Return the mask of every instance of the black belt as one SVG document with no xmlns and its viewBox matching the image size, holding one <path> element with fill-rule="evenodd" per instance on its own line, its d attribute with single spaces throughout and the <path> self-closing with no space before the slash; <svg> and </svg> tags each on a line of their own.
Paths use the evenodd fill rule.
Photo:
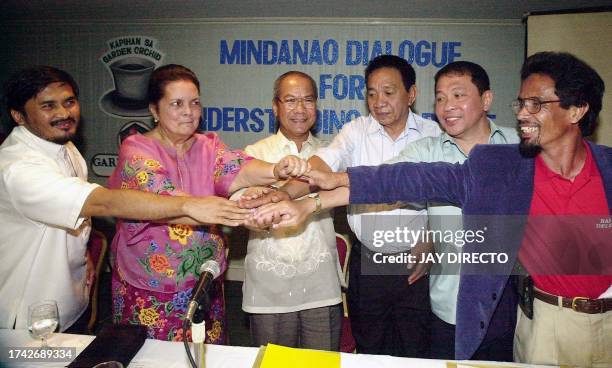
<svg viewBox="0 0 612 368">
<path fill-rule="evenodd" d="M 583 297 L 566 298 L 562 297 L 561 299 L 563 307 L 569 308 L 577 312 L 592 314 L 604 313 L 612 310 L 612 298 L 598 299 L 591 299 Z M 534 294 L 535 298 L 552 305 L 558 305 L 558 301 L 559 297 L 551 294 L 546 293 L 534 288 Z"/>
</svg>

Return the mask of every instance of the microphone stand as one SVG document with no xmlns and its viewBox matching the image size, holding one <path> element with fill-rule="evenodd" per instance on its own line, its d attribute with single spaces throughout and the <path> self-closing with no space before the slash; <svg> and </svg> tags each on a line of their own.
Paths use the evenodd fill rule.
<svg viewBox="0 0 612 368">
<path fill-rule="evenodd" d="M 205 310 L 208 310 L 209 304 L 208 293 L 203 293 L 201 301 L 195 311 L 191 321 L 186 315 L 183 322 L 184 339 L 183 340 L 185 349 L 192 368 L 204 368 L 205 364 L 205 358 L 204 353 L 205 347 L 204 342 L 206 334 L 205 325 Z M 195 360 L 189 347 L 186 335 L 191 322 L 192 340 L 195 353 Z"/>
<path fill-rule="evenodd" d="M 188 304 L 187 311 L 183 320 L 183 331 L 185 331 L 184 346 L 192 368 L 202 368 L 204 365 L 204 343 L 205 338 L 204 311 L 209 309 L 209 301 L 207 291 L 211 283 L 220 273 L 220 267 L 217 261 L 210 259 L 200 266 L 200 277 L 194 289 L 192 289 L 192 298 Z M 198 358 L 197 364 L 192 355 L 187 340 L 186 333 L 191 322 L 193 326 L 192 331 L 192 339 L 194 343 L 194 349 Z M 195 315 L 199 311 L 198 316 Z"/>
<path fill-rule="evenodd" d="M 183 341 L 185 350 L 191 366 L 193 368 L 198 368 L 196 363 L 191 352 L 186 334 L 186 332 L 189 328 L 190 322 L 188 318 L 184 318 L 182 325 L 183 331 L 186 331 L 184 332 Z"/>
<path fill-rule="evenodd" d="M 195 359 L 197 364 L 197 368 L 205 368 L 205 345 L 204 343 L 206 334 L 205 321 L 205 311 L 209 309 L 209 300 L 208 295 L 209 294 L 205 293 L 200 304 L 195 313 L 192 322 L 192 338 L 195 354 Z"/>
</svg>

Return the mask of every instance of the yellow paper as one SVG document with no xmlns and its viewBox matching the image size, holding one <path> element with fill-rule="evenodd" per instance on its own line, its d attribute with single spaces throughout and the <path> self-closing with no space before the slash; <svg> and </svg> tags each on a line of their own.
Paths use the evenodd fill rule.
<svg viewBox="0 0 612 368">
<path fill-rule="evenodd" d="M 332 352 L 315 350 L 291 348 L 272 344 L 268 344 L 265 351 L 261 365 L 261 368 L 284 368 L 288 367 L 297 368 L 310 368 L 314 367 L 321 368 L 340 368 L 340 352 Z"/>
</svg>

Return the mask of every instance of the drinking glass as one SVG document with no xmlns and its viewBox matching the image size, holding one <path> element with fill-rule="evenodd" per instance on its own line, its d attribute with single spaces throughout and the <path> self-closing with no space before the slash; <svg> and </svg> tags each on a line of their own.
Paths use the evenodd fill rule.
<svg viewBox="0 0 612 368">
<path fill-rule="evenodd" d="M 53 300 L 45 300 L 31 304 L 28 308 L 28 329 L 31 335 L 37 339 L 41 339 L 43 348 L 47 347 L 46 338 L 57 329 L 59 320 L 57 303 Z"/>
</svg>

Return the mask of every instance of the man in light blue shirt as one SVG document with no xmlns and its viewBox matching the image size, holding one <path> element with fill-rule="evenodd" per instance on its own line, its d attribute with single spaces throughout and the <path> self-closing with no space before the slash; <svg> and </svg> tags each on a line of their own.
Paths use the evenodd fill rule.
<svg viewBox="0 0 612 368">
<path fill-rule="evenodd" d="M 409 145 L 396 157 L 386 163 L 407 161 L 416 162 L 439 162 L 462 163 L 476 144 L 500 144 L 519 143 L 517 132 L 512 128 L 498 127 L 486 116 L 492 104 L 493 96 L 486 71 L 480 66 L 471 62 L 460 61 L 449 64 L 435 74 L 435 109 L 436 115 L 444 131 L 440 136 L 423 138 Z M 455 330 L 457 297 L 459 285 L 459 270 L 456 265 L 438 264 L 432 268 L 430 279 L 430 299 L 433 312 L 431 358 L 444 359 L 455 359 L 455 336 L 461 336 Z M 463 229 L 461 208 L 445 204 L 428 203 L 429 226 L 430 230 L 450 231 L 455 232 Z M 485 340 L 473 359 L 494 360 L 512 360 L 512 331 L 498 331 L 499 335 L 489 340 Z M 460 252 L 459 244 L 447 244 L 436 238 L 435 244 L 436 252 Z"/>
</svg>

